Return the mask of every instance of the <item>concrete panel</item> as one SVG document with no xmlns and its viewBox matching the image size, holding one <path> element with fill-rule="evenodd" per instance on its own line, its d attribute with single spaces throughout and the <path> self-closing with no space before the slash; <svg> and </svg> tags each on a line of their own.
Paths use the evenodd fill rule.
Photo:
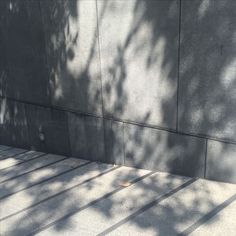
<svg viewBox="0 0 236 236">
<path fill-rule="evenodd" d="M 26 113 L 28 121 L 31 148 L 41 151 L 65 155 L 70 155 L 69 135 L 68 131 L 67 120 L 67 116 L 65 112 L 47 108 L 36 106 L 30 105 L 26 105 Z"/>
<path fill-rule="evenodd" d="M 40 11 L 39 2 L 37 1 L 27 1 L 15 0 L 13 1 L 7 1 L 7 25 L 6 30 L 7 44 L 6 44 L 11 77 L 8 82 L 7 95 L 13 98 L 38 103 L 49 104 L 49 89 L 48 91 L 49 82 L 48 71 L 46 67 L 45 44 L 43 28 Z"/>
<path fill-rule="evenodd" d="M 65 219 L 63 217 L 73 215 L 77 211 L 88 208 L 90 206 L 96 201 L 100 200 L 105 196 L 113 193 L 117 190 L 119 185 L 124 181 L 133 183 L 149 173 L 149 171 L 141 170 L 133 170 L 130 168 L 124 167 L 117 169 L 98 178 L 94 178 L 87 181 L 89 176 L 93 177 L 95 172 L 103 174 L 104 165 L 98 165 L 95 170 L 84 172 L 82 176 L 81 173 L 86 168 L 80 168 L 80 172 L 72 179 L 65 179 L 62 183 L 59 178 L 51 184 L 46 186 L 37 186 L 34 190 L 34 195 L 38 196 L 36 199 L 27 194 L 32 189 L 28 189 L 28 192 L 25 191 L 15 195 L 5 201 L 1 205 L 0 219 L 7 217 L 4 221 L 0 221 L 1 233 L 4 235 L 16 235 L 19 231 L 21 235 L 32 234 L 36 234 L 35 230 L 41 229 L 46 226 L 46 229 L 49 225 L 53 225 L 60 219 Z M 68 185 L 72 185 L 72 187 L 63 191 Z M 8 217 L 11 213 L 15 214 L 10 217 Z M 22 204 L 17 204 L 20 200 Z M 44 199 L 45 200 L 40 202 L 40 199 Z M 59 194 L 55 193 L 59 190 Z M 50 195 L 54 197 L 50 197 L 46 197 Z M 17 224 L 17 222 L 21 222 L 21 224 Z M 94 221 L 90 218 L 92 223 Z"/>
<path fill-rule="evenodd" d="M 178 46 L 178 29 L 179 7 L 179 1 L 172 0 L 162 1 L 157 0 L 143 1 L 124 1 L 113 0 L 109 1 L 98 1 L 98 20 L 101 48 L 101 60 L 104 103 L 106 115 L 113 117 L 166 127 L 174 129 L 176 124 L 176 98 L 177 76 Z"/>
<path fill-rule="evenodd" d="M 9 57 L 9 59 L 14 66 L 23 66 L 32 60 L 41 57 L 45 57 L 45 44 L 42 20 L 40 12 L 40 6 L 38 1 L 28 1 L 15 0 L 11 1 L 7 1 L 6 7 L 7 19 L 7 34 L 8 42 L 7 46 Z"/>
<path fill-rule="evenodd" d="M 90 1 L 84 0 L 80 1 L 74 0 L 62 0 L 44 1 L 41 2 L 47 46 L 47 50 L 50 72 L 50 80 L 52 100 L 54 105 L 68 108 L 82 112 L 97 114 L 101 115 L 102 110 L 101 99 L 101 91 L 100 68 L 98 49 L 97 30 L 96 4 L 95 0 Z"/>
<path fill-rule="evenodd" d="M 130 222 L 130 217 L 151 202 L 155 201 L 155 199 L 164 199 L 166 195 L 177 188 L 178 188 L 188 180 L 187 178 L 179 178 L 161 173 L 155 173 L 141 180 L 126 188 L 96 202 L 91 206 L 72 214 L 70 218 L 70 224 L 67 224 L 69 218 L 56 222 L 38 234 L 42 236 L 44 235 L 51 236 L 55 235 L 58 228 L 62 225 L 60 233 L 65 235 L 67 234 L 75 236 L 79 234 L 84 236 L 87 235 L 95 235 L 99 236 L 104 235 L 109 235 L 113 232 L 120 229 L 125 223 Z M 140 233 L 145 231 L 144 229 L 149 227 L 143 227 L 139 224 L 139 230 L 132 232 L 128 231 L 124 231 L 120 234 L 113 233 L 113 235 L 137 235 L 141 236 L 150 235 L 149 233 Z M 159 219 L 157 215 L 148 216 L 156 221 Z M 171 236 L 168 234 L 157 234 L 156 232 L 155 236 L 160 235 L 166 235 Z M 94 224 L 91 224 L 91 219 L 93 219 Z M 158 214 L 164 214 L 163 212 Z M 132 219 L 132 224 L 134 220 Z"/>
<path fill-rule="evenodd" d="M 6 37 L 5 33 L 6 23 L 6 12 L 5 1 L 0 1 L 0 50 L 1 54 L 0 59 L 0 96 L 5 96 L 6 94 L 6 85 L 9 74 L 9 71 L 7 67 L 7 60 L 6 41 Z"/>
<path fill-rule="evenodd" d="M 121 122 L 116 121 L 112 120 L 104 120 L 105 148 L 105 162 L 109 163 L 113 163 L 119 165 L 123 165 L 124 163 L 124 124 Z"/>
<path fill-rule="evenodd" d="M 232 144 L 228 144 L 221 142 L 208 140 L 207 153 L 207 163 L 206 174 L 206 178 L 218 181 L 220 181 L 236 183 L 236 171 L 235 173 L 236 166 L 236 145 Z"/>
<path fill-rule="evenodd" d="M 7 81 L 9 76 L 9 72 L 7 64 L 6 50 L 5 49 L 6 45 L 2 31 L 0 25 L 0 50 L 1 54 L 0 59 L 0 96 L 5 96 L 6 94 Z M 1 11 L 0 13 L 1 15 Z"/>
<path fill-rule="evenodd" d="M 29 147 L 28 132 L 27 121 L 25 113 L 25 108 L 23 104 L 12 101 L 9 101 L 5 99 L 0 99 L 0 143 L 3 144 L 18 147 L 27 148 Z"/>
<path fill-rule="evenodd" d="M 104 129 L 103 122 L 102 118 L 90 117 L 68 113 L 68 121 L 70 137 L 71 148 L 72 156 L 82 158 L 89 160 L 100 161 L 104 161 L 105 152 L 104 149 Z"/>
<path fill-rule="evenodd" d="M 173 133 L 150 128 L 142 127 L 135 125 L 126 124 L 124 128 L 125 142 L 125 165 L 129 166 L 161 171 L 182 175 L 194 177 L 204 177 L 205 144 L 205 140 L 203 139 Z"/>
<path fill-rule="evenodd" d="M 22 101 L 33 102 L 33 103 L 50 105 L 49 87 L 48 80 L 48 72 L 46 67 L 40 63 L 31 63 L 26 66 L 20 67 L 16 67 L 10 66 L 10 78 L 7 83 L 7 95 L 12 98 L 21 100 Z"/>
<path fill-rule="evenodd" d="M 198 133 L 224 139 L 236 141 L 236 112 L 235 108 L 236 98 L 236 62 L 235 58 L 236 54 L 235 24 L 236 20 L 236 1 L 232 0 L 226 1 L 217 0 L 203 1 L 190 1 L 184 0 L 182 6 L 181 43 L 180 77 L 179 104 L 179 130 L 186 132 Z"/>
</svg>

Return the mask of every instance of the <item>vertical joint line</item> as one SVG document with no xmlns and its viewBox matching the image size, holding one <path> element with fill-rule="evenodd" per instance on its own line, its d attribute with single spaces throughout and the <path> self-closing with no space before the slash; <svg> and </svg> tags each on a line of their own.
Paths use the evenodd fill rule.
<svg viewBox="0 0 236 236">
<path fill-rule="evenodd" d="M 70 134 L 69 123 L 69 114 L 66 110 L 65 112 L 66 118 L 66 127 L 68 135 L 68 139 L 69 149 L 69 155 L 72 156 L 72 151 L 71 140 L 70 136 L 71 138 Z"/>
<path fill-rule="evenodd" d="M 206 145 L 205 150 L 205 154 L 204 167 L 204 178 L 206 178 L 206 174 L 207 162 L 207 150 L 208 152 L 207 148 L 208 144 L 208 139 L 206 139 L 205 144 Z"/>
<path fill-rule="evenodd" d="M 46 68 L 47 74 L 48 85 L 47 85 L 49 101 L 50 107 L 52 107 L 52 99 L 50 85 L 50 75 L 51 75 L 49 59 L 48 50 L 47 50 L 48 48 L 46 35 L 47 33 L 45 27 L 45 21 L 43 16 L 42 5 L 41 1 L 38 1 L 39 8 L 40 12 L 41 21 L 43 34 L 44 44 L 44 49 L 45 53 L 44 60 L 45 60 L 43 64 Z"/>
<path fill-rule="evenodd" d="M 97 0 L 95 1 L 96 5 L 96 10 L 97 26 L 97 37 L 98 49 L 99 65 L 100 71 L 100 75 L 101 91 L 101 95 L 102 111 L 102 116 L 104 119 L 104 107 L 103 94 L 103 90 L 102 75 L 101 60 L 101 53 L 100 38 L 99 23 L 98 11 L 98 7 Z"/>
<path fill-rule="evenodd" d="M 125 124 L 126 123 L 122 122 L 123 130 L 123 142 L 122 142 L 123 156 L 122 165 L 125 165 L 125 158 L 126 160 L 125 153 L 125 134 L 124 136 L 125 130 L 124 132 L 125 128 Z"/>
<path fill-rule="evenodd" d="M 176 60 L 178 60 L 177 64 L 178 62 L 177 71 L 177 102 L 176 119 L 176 130 L 178 133 L 179 126 L 178 128 L 179 112 L 179 85 L 180 69 L 180 46 L 181 42 L 180 44 L 181 36 L 181 17 L 182 13 L 181 8 L 182 10 L 182 4 L 181 0 L 179 0 L 179 16 L 178 23 L 179 21 L 178 34 L 178 59 Z"/>
<path fill-rule="evenodd" d="M 98 5 L 97 0 L 95 1 L 96 7 L 96 11 L 97 27 L 97 36 L 98 52 L 99 61 L 100 77 L 101 94 L 102 116 L 103 132 L 103 141 L 104 155 L 106 155 L 106 147 L 105 142 L 106 144 L 105 129 L 105 125 L 104 112 L 104 108 L 103 93 L 103 89 L 102 76 L 101 59 L 101 52 L 100 39 L 99 22 L 98 9 Z M 107 160 L 108 162 L 110 161 L 108 160 Z M 106 160 L 106 157 L 105 158 Z"/>
</svg>

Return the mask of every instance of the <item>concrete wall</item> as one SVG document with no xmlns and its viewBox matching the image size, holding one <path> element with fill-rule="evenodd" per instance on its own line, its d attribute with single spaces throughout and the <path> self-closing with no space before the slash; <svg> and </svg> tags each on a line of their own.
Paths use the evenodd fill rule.
<svg viewBox="0 0 236 236">
<path fill-rule="evenodd" d="M 236 26 L 236 0 L 230 0 L 99 0 L 34 0 L 0 0 L 0 7 L 0 143 L 93 160 L 138 167 L 184 175 L 206 178 L 236 183 Z"/>
</svg>

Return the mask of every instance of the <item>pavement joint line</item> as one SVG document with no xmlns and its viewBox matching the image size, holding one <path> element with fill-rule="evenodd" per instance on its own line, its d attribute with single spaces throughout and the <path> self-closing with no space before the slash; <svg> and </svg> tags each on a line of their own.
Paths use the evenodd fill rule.
<svg viewBox="0 0 236 236">
<path fill-rule="evenodd" d="M 17 158 L 18 155 L 20 155 L 24 154 L 28 152 L 30 152 L 30 150 L 25 150 L 19 153 L 16 153 L 11 155 L 7 155 L 3 156 L 0 160 L 5 160 L 9 158 L 15 158 L 13 157 Z M 4 155 L 5 154 L 1 154 L 0 152 L 0 155 Z"/>
<path fill-rule="evenodd" d="M 15 149 L 13 147 L 9 147 L 3 150 L 0 149 L 0 155 L 1 153 L 2 152 L 7 151 L 11 149 Z M 3 146 L 5 145 L 0 145 Z"/>
<path fill-rule="evenodd" d="M 130 215 L 121 220 L 115 224 L 111 226 L 102 232 L 97 235 L 98 236 L 102 236 L 106 235 L 110 233 L 122 225 L 126 223 L 130 220 L 136 217 L 146 211 L 158 204 L 162 201 L 170 197 L 179 191 L 192 184 L 198 179 L 194 178 L 189 180 L 177 187 L 169 191 L 158 197 L 152 201 L 148 203 Z"/>
<path fill-rule="evenodd" d="M 14 156 L 17 160 L 21 160 L 21 162 L 17 163 L 7 167 L 0 169 L 0 172 L 9 168 L 10 168 L 23 164 L 36 159 L 49 154 L 43 153 L 41 153 L 43 154 L 38 154 L 38 155 L 30 159 L 26 160 L 22 160 L 18 158 L 17 157 L 18 156 Z M 28 151 L 20 154 L 16 154 L 19 155 L 24 154 L 28 152 Z M 6 160 L 7 158 L 11 158 L 11 157 L 7 157 Z M 1 160 L 5 160 L 5 159 L 1 159 Z"/>
<path fill-rule="evenodd" d="M 39 167 L 24 173 L 11 177 L 0 182 L 0 184 L 1 184 L 8 181 L 9 180 L 11 180 L 25 175 L 31 173 L 35 171 L 49 166 L 53 164 L 57 163 L 61 161 L 63 161 L 67 159 L 68 159 L 68 157 L 64 157 L 66 158 L 63 158 L 54 162 L 47 164 L 43 166 L 41 166 Z M 41 157 L 45 156 L 46 155 L 48 154 L 42 154 L 42 155 L 35 158 L 35 159 Z M 22 164 L 24 163 L 19 163 Z"/>
<path fill-rule="evenodd" d="M 105 194 L 101 197 L 98 198 L 83 206 L 76 209 L 51 223 L 35 230 L 34 230 L 29 234 L 27 234 L 27 236 L 31 236 L 43 231 L 52 226 L 56 224 L 65 219 L 67 219 L 80 212 L 95 204 L 100 201 L 109 197 L 123 190 L 124 189 L 128 188 L 138 182 L 158 172 L 154 171 L 150 171 L 150 172 L 142 176 L 137 177 L 137 178 L 130 181 L 130 185 L 126 186 L 120 186 L 112 191 Z"/>
<path fill-rule="evenodd" d="M 94 162 L 89 161 L 87 162 L 86 162 L 78 166 L 72 168 L 68 170 L 58 174 L 54 176 L 52 176 L 43 180 L 27 186 L 26 187 L 14 192 L 12 192 L 9 194 L 5 195 L 2 197 L 0 197 L 0 201 L 8 197 L 12 197 L 11 196 L 23 191 L 27 189 L 44 183 L 45 182 L 49 181 L 53 179 L 68 173 L 75 170 L 83 167 Z M 56 163 L 52 163 L 48 166 L 55 164 Z M 61 161 L 63 161 L 62 159 Z"/>
<path fill-rule="evenodd" d="M 203 216 L 190 226 L 179 234 L 177 235 L 181 236 L 188 235 L 195 231 L 195 230 L 208 221 L 213 217 L 216 215 L 222 210 L 227 207 L 236 200 L 236 193 L 229 198 L 220 204 L 218 205 L 213 209 Z"/>
<path fill-rule="evenodd" d="M 53 195 L 46 198 L 36 203 L 32 204 L 27 207 L 20 210 L 2 218 L 0 218 L 0 222 L 1 222 L 7 219 L 20 213 L 22 213 L 36 206 L 40 205 L 40 204 L 45 202 L 69 191 L 78 187 L 79 186 L 91 181 L 97 178 L 109 173 L 110 172 L 120 168 L 120 166 L 116 166 L 101 173 L 80 183 L 76 185 L 66 189 Z"/>
</svg>

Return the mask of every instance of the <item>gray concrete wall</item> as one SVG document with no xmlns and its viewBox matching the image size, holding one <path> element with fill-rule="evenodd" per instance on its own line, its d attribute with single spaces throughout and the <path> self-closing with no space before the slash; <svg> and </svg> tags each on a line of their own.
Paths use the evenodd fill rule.
<svg viewBox="0 0 236 236">
<path fill-rule="evenodd" d="M 199 177 L 236 183 L 236 115 L 235 111 L 236 95 L 236 0 L 230 0 L 100 0 L 0 0 L 0 143 L 43 151 L 122 165 L 133 166 L 183 175 Z"/>
</svg>

